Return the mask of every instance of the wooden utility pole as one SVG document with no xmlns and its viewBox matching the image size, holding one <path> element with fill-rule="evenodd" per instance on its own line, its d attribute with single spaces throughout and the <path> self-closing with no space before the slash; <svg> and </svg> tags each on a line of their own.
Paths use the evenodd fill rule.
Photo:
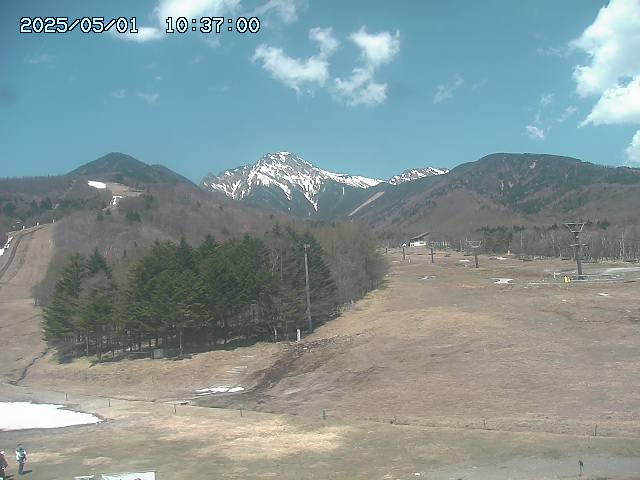
<svg viewBox="0 0 640 480">
<path fill-rule="evenodd" d="M 432 264 L 435 263 L 434 260 L 434 248 L 433 243 L 431 243 L 429 244 L 430 250 L 431 262 Z"/>
<path fill-rule="evenodd" d="M 402 253 L 403 261 L 405 261 L 406 257 L 405 248 L 405 244 L 403 244 L 402 249 Z"/>
<path fill-rule="evenodd" d="M 307 249 L 311 246 L 308 244 L 304 244 L 304 254 L 305 272 L 306 290 L 307 312 L 307 316 L 309 331 L 310 333 L 313 332 L 313 325 L 311 315 L 310 289 L 309 281 L 308 258 Z"/>
</svg>

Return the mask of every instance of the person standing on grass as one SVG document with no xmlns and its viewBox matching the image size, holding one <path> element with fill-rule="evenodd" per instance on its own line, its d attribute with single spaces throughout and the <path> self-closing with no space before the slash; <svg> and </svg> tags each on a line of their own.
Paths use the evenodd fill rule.
<svg viewBox="0 0 640 480">
<path fill-rule="evenodd" d="M 23 446 L 19 443 L 16 448 L 16 462 L 17 460 L 19 466 L 18 469 L 18 473 L 19 475 L 23 475 L 24 466 L 27 460 L 27 453 Z"/>
<path fill-rule="evenodd" d="M 5 453 L 4 450 L 0 450 L 0 480 L 5 480 L 6 473 L 5 470 L 8 466 L 8 463 L 5 457 Z"/>
</svg>

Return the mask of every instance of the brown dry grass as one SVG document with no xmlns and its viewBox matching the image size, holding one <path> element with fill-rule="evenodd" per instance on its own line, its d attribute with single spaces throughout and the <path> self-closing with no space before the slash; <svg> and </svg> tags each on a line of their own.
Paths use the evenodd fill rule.
<svg viewBox="0 0 640 480">
<path fill-rule="evenodd" d="M 33 479 L 65 478 L 88 471 L 157 470 L 162 478 L 197 478 L 204 474 L 218 478 L 414 478 L 416 472 L 427 478 L 552 478 L 575 475 L 576 457 L 592 468 L 591 477 L 631 479 L 639 469 L 638 379 L 640 371 L 637 284 L 530 286 L 528 282 L 548 277 L 548 271 L 571 267 L 567 262 L 551 261 L 530 262 L 481 260 L 481 270 L 462 266 L 458 257 L 440 258 L 433 267 L 426 256 L 411 254 L 411 263 L 393 263 L 386 288 L 372 293 L 342 317 L 326 325 L 299 345 L 266 345 L 202 354 L 181 362 L 141 360 L 91 366 L 86 360 L 59 367 L 47 357 L 35 363 L 21 389 L 0 388 L 0 397 L 65 403 L 63 390 L 72 392 L 69 401 L 79 409 L 97 413 L 108 420 L 100 425 L 58 430 L 2 433 L 1 443 L 27 442 L 32 452 Z M 146 400 L 188 396 L 192 389 L 215 385 L 234 366 L 247 365 L 241 381 L 258 388 L 246 394 L 222 397 L 215 403 L 232 409 L 177 407 L 158 402 L 113 400 L 110 409 L 104 396 Z M 494 277 L 515 278 L 513 286 L 493 285 Z M 300 416 L 276 415 L 247 410 L 296 414 Z M 588 436 L 597 422 L 599 437 Z M 320 420 L 323 408 L 327 410 L 328 421 Z"/>
</svg>

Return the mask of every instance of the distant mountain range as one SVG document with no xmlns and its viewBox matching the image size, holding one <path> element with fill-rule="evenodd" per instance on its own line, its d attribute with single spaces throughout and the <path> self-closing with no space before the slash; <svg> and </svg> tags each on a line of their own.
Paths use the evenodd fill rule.
<svg viewBox="0 0 640 480">
<path fill-rule="evenodd" d="M 574 219 L 590 220 L 605 225 L 640 225 L 640 169 L 595 165 L 575 158 L 542 154 L 497 153 L 458 166 L 450 171 L 431 167 L 409 170 L 384 181 L 370 178 L 326 172 L 288 151 L 267 155 L 254 164 L 225 171 L 220 176 L 210 175 L 201 182 L 204 189 L 220 192 L 243 203 L 256 207 L 280 210 L 293 215 L 323 220 L 354 219 L 364 222 L 389 235 L 399 235 L 431 231 L 444 235 L 464 235 L 479 228 L 507 225 L 548 225 Z"/>
<path fill-rule="evenodd" d="M 363 191 L 382 184 L 396 185 L 426 177 L 446 174 L 449 170 L 430 167 L 408 170 L 387 180 L 381 180 L 360 176 L 330 172 L 317 167 L 295 154 L 284 151 L 265 155 L 254 164 L 227 170 L 218 175 L 208 174 L 202 182 L 202 187 L 207 190 L 221 192 L 229 197 L 255 206 L 268 207 L 284 211 L 296 215 L 316 217 L 330 217 L 345 212 L 351 206 L 355 207 Z"/>
<path fill-rule="evenodd" d="M 246 231 L 252 225 L 266 226 L 270 219 L 286 218 L 281 212 L 297 217 L 323 221 L 353 220 L 368 224 L 383 236 L 396 238 L 428 231 L 442 237 L 462 238 L 481 229 L 502 226 L 548 226 L 571 220 L 589 220 L 603 226 L 625 227 L 631 236 L 635 230 L 640 236 L 640 169 L 597 165 L 569 157 L 540 154 L 495 153 L 448 170 L 429 167 L 405 171 L 387 181 L 326 171 L 289 152 L 267 154 L 254 164 L 207 176 L 200 187 L 164 166 L 147 164 L 121 153 L 111 153 L 84 165 L 63 176 L 16 179 L 0 179 L 0 234 L 16 225 L 42 223 L 80 212 L 95 216 L 110 201 L 111 193 L 86 186 L 88 180 L 121 183 L 154 197 L 127 200 L 116 213 L 123 216 L 130 210 L 138 211 L 146 228 L 153 225 L 167 231 L 166 225 L 171 224 L 171 236 L 187 231 L 189 225 L 207 224 L 215 236 L 223 237 Z"/>
</svg>

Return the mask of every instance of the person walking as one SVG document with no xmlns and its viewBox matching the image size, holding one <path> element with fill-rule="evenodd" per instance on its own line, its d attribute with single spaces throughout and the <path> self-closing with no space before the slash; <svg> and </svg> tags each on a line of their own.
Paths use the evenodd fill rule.
<svg viewBox="0 0 640 480">
<path fill-rule="evenodd" d="M 5 480 L 6 472 L 6 468 L 8 467 L 8 463 L 6 459 L 4 450 L 0 450 L 0 480 Z"/>
<path fill-rule="evenodd" d="M 27 460 L 27 453 L 23 446 L 19 443 L 16 448 L 16 462 L 17 460 L 19 466 L 18 469 L 18 474 L 23 476 L 24 466 Z"/>
</svg>

